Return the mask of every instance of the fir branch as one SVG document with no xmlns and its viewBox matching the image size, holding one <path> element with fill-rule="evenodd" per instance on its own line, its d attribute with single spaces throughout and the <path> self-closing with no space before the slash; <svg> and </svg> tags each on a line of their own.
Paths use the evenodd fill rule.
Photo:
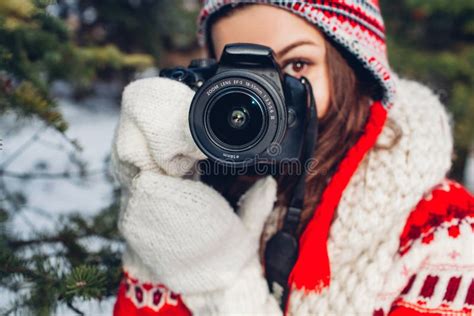
<svg viewBox="0 0 474 316">
<path fill-rule="evenodd" d="M 18 157 L 32 145 L 39 137 L 45 130 L 45 127 L 41 127 L 41 128 L 37 130 L 37 132 L 32 135 L 29 139 L 16 149 L 13 153 L 0 163 L 0 171 L 5 168 Z"/>
</svg>

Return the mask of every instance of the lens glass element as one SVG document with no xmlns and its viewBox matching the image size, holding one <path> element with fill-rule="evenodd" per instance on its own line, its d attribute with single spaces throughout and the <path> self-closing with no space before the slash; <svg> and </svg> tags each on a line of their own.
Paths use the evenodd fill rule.
<svg viewBox="0 0 474 316">
<path fill-rule="evenodd" d="M 256 97 L 252 96 L 250 93 L 238 90 L 234 90 L 217 96 L 210 105 L 208 113 L 208 125 L 212 134 L 222 143 L 233 147 L 238 146 L 248 146 L 259 139 L 263 131 L 265 123 L 265 116 L 263 111 L 263 107 Z"/>
</svg>

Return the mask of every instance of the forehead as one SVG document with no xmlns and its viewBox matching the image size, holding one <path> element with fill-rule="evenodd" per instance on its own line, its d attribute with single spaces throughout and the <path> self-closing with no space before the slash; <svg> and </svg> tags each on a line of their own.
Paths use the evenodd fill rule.
<svg viewBox="0 0 474 316">
<path fill-rule="evenodd" d="M 227 16 L 219 18 L 213 26 L 211 34 L 217 56 L 219 58 L 223 48 L 226 44 L 240 42 L 251 43 L 255 43 L 271 47 L 276 53 L 293 42 L 301 40 L 310 40 L 315 42 L 315 44 L 321 43 L 325 40 L 318 29 L 302 18 L 284 9 L 273 6 L 262 4 L 252 4 L 236 10 Z"/>
</svg>

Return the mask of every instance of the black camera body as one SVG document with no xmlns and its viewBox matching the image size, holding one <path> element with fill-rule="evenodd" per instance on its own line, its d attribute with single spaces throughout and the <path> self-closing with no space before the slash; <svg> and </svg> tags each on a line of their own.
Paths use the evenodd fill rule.
<svg viewBox="0 0 474 316">
<path fill-rule="evenodd" d="M 299 159 L 303 146 L 305 131 L 309 118 L 316 120 L 310 113 L 311 107 L 315 107 L 311 85 L 306 78 L 299 79 L 282 73 L 275 60 L 271 49 L 263 45 L 237 43 L 227 45 L 224 49 L 219 63 L 212 59 L 193 60 L 188 68 L 179 67 L 161 70 L 160 76 L 177 80 L 186 84 L 196 91 L 190 107 L 189 116 L 190 129 L 194 140 L 201 151 L 212 160 L 224 166 L 239 167 L 260 164 L 277 164 L 283 161 Z"/>
</svg>

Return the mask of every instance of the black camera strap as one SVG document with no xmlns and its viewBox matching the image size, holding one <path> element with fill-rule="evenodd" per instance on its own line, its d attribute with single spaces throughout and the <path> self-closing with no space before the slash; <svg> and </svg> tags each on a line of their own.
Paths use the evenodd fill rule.
<svg viewBox="0 0 474 316">
<path fill-rule="evenodd" d="M 265 272 L 268 285 L 271 292 L 276 294 L 280 299 L 280 307 L 285 310 L 288 294 L 289 296 L 288 278 L 295 263 L 298 257 L 298 242 L 297 229 L 304 204 L 305 184 L 309 168 L 311 168 L 312 158 L 316 142 L 317 134 L 317 116 L 314 98 L 310 83 L 305 77 L 300 80 L 306 86 L 308 104 L 304 143 L 300 157 L 302 172 L 293 190 L 293 194 L 286 213 L 282 229 L 272 236 L 266 245 L 265 252 Z"/>
</svg>

